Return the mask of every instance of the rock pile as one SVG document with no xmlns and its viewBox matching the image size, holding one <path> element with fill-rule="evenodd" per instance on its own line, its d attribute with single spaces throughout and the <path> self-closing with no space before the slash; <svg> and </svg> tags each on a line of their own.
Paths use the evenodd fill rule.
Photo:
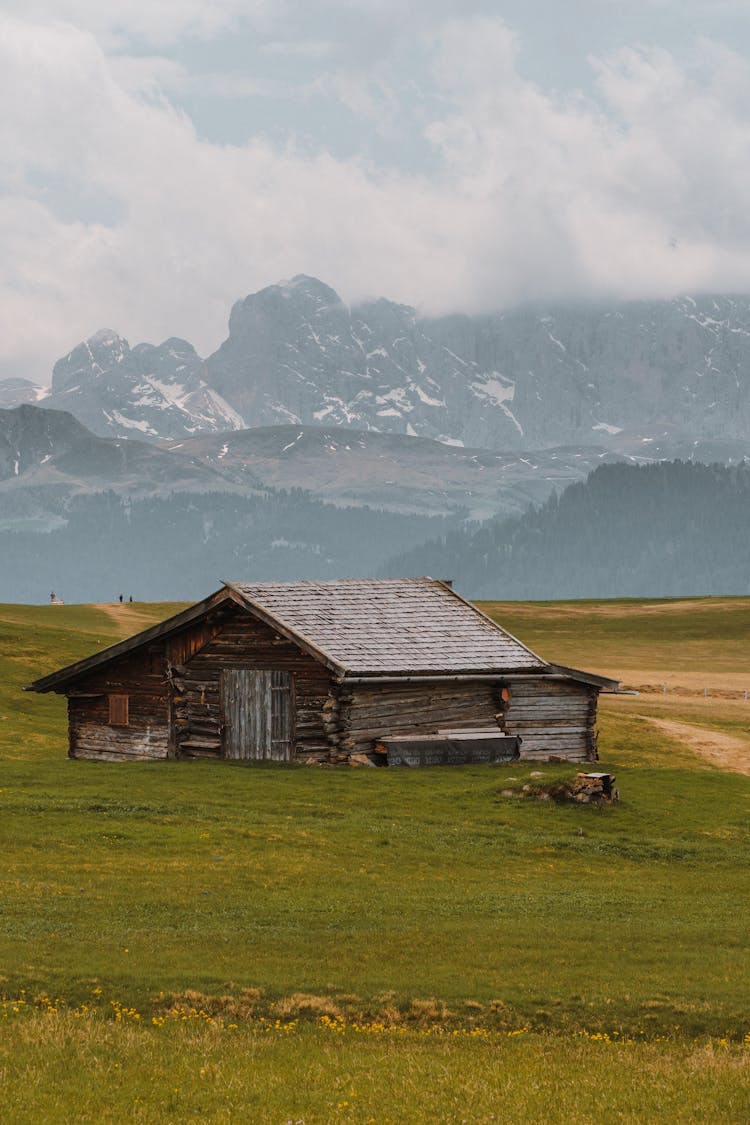
<svg viewBox="0 0 750 1125">
<path fill-rule="evenodd" d="M 619 792 L 614 786 L 615 776 L 607 773 L 578 773 L 571 786 L 570 793 L 571 798 L 578 803 L 590 803 L 603 802 L 612 803 L 619 800 Z"/>
<path fill-rule="evenodd" d="M 562 803 L 574 802 L 578 803 L 609 804 L 619 801 L 619 791 L 614 787 L 615 776 L 607 773 L 586 773 L 580 772 L 571 780 L 540 782 L 535 779 L 542 777 L 541 773 L 535 772 L 530 775 L 533 780 L 516 789 L 508 788 L 501 790 L 501 797 L 524 798 Z M 517 779 L 508 777 L 508 782 Z"/>
</svg>

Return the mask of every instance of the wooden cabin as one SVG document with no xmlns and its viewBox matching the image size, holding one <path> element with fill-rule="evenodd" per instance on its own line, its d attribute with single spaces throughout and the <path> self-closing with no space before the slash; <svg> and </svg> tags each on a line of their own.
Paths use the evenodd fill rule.
<svg viewBox="0 0 750 1125">
<path fill-rule="evenodd" d="M 411 761 L 497 760 L 520 753 L 524 759 L 596 760 L 596 721 L 598 692 L 617 690 L 617 681 L 548 663 L 455 592 L 449 584 L 429 578 L 416 579 L 225 583 L 219 591 L 166 621 L 31 684 L 26 690 L 64 694 L 68 697 L 69 757 L 112 760 L 198 757 L 334 763 L 409 761 L 410 740 L 433 745 L 432 755 Z"/>
</svg>

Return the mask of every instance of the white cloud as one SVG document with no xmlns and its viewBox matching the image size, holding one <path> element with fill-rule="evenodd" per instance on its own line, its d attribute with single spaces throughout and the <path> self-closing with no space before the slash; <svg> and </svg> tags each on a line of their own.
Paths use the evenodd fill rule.
<svg viewBox="0 0 750 1125">
<path fill-rule="evenodd" d="M 747 116 L 748 70 L 743 61 L 704 44 L 700 83 L 663 51 L 625 51 L 596 63 L 601 104 L 555 100 L 518 74 L 516 37 L 496 19 L 446 21 L 421 46 L 431 51 L 436 112 L 426 134 L 439 159 L 430 177 L 343 159 L 291 143 L 281 148 L 257 136 L 245 145 L 219 145 L 200 138 L 190 119 L 154 92 L 187 80 L 183 70 L 156 58 L 139 62 L 108 57 L 93 35 L 69 26 L 42 26 L 5 18 L 0 23 L 0 228 L 0 331 L 5 353 L 1 373 L 46 377 L 52 360 L 98 327 L 110 326 L 136 340 L 183 334 L 206 353 L 221 340 L 232 300 L 296 271 L 317 274 L 350 298 L 382 294 L 435 311 L 497 307 L 528 297 L 668 295 L 690 289 L 750 289 L 750 230 L 745 205 L 750 185 L 750 127 Z M 357 106 L 355 88 L 341 90 L 359 112 L 377 112 L 378 101 Z"/>
<path fill-rule="evenodd" d="M 177 60 L 157 55 L 139 55 L 115 54 L 108 59 L 108 67 L 113 80 L 126 91 L 146 97 L 158 97 L 167 91 L 171 93 L 182 92 L 191 86 L 191 77 L 185 66 Z"/>
<path fill-rule="evenodd" d="M 281 56 L 285 55 L 318 59 L 332 54 L 335 50 L 335 44 L 333 40 L 272 40 L 262 45 L 260 50 L 265 54 Z"/>
<path fill-rule="evenodd" d="M 285 0 L 4 0 L 4 12 L 40 23 L 64 23 L 92 32 L 110 42 L 140 39 L 150 43 L 163 45 L 184 37 L 208 38 L 251 22 L 266 26 L 278 19 Z"/>
<path fill-rule="evenodd" d="M 163 46 L 184 38 L 206 39 L 242 28 L 251 28 L 268 33 L 307 22 L 313 25 L 332 20 L 339 30 L 358 26 L 366 37 L 375 25 L 389 37 L 400 34 L 401 29 L 430 23 L 447 14 L 469 13 L 474 7 L 483 5 L 484 0 L 415 0 L 406 5 L 400 0 L 4 0 L 3 13 L 38 23 L 65 23 L 91 32 L 110 44 L 139 40 Z"/>
<path fill-rule="evenodd" d="M 604 293 L 631 296 L 666 295 L 688 288 L 725 288 L 750 285 L 749 229 L 745 206 L 750 172 L 750 121 L 747 114 L 748 70 L 735 56 L 732 75 L 724 53 L 717 60 L 708 49 L 703 62 L 719 64 L 704 84 L 697 85 L 666 52 L 624 50 L 596 64 L 603 104 L 598 108 L 574 99 L 560 104 L 517 75 L 514 38 L 503 28 L 486 21 L 449 27 L 442 32 L 437 64 L 439 77 L 458 109 L 432 125 L 428 133 L 460 180 L 459 197 L 472 198 L 486 241 L 482 249 L 479 230 L 474 246 L 482 285 L 473 298 L 480 301 L 483 286 L 501 301 L 526 296 Z"/>
</svg>

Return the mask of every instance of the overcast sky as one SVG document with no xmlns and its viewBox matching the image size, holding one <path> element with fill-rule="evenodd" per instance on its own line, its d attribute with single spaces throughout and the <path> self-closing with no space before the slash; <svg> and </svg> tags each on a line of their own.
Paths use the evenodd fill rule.
<svg viewBox="0 0 750 1125">
<path fill-rule="evenodd" d="M 134 342 L 181 334 L 205 354 L 220 344 L 234 299 L 302 271 L 322 278 L 349 300 L 381 294 L 431 312 L 488 310 L 530 299 L 641 297 L 700 291 L 750 291 L 750 0 L 269 0 L 1 0 L 0 31 L 0 377 L 19 375 L 47 383 L 53 360 L 100 327 L 112 327 Z"/>
</svg>

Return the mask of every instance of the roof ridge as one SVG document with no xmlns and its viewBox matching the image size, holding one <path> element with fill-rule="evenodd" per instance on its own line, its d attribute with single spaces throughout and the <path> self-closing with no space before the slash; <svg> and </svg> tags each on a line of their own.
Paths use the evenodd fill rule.
<svg viewBox="0 0 750 1125">
<path fill-rule="evenodd" d="M 445 585 L 442 581 L 428 576 L 413 576 L 400 578 L 376 578 L 354 577 L 335 579 L 266 580 L 231 580 L 220 579 L 224 584 L 234 587 L 250 586 L 255 587 L 301 587 L 324 586 L 359 585 L 384 586 L 388 585 L 425 583 Z"/>
<path fill-rule="evenodd" d="M 88 658 L 35 681 L 29 689 L 50 691 L 133 649 L 186 626 L 227 598 L 265 623 L 338 676 L 397 674 L 404 676 L 425 675 L 437 672 L 484 675 L 526 671 L 544 674 L 550 665 L 447 583 L 427 576 L 401 579 L 354 579 L 286 582 L 224 583 L 220 590 L 173 617 Z"/>
</svg>

